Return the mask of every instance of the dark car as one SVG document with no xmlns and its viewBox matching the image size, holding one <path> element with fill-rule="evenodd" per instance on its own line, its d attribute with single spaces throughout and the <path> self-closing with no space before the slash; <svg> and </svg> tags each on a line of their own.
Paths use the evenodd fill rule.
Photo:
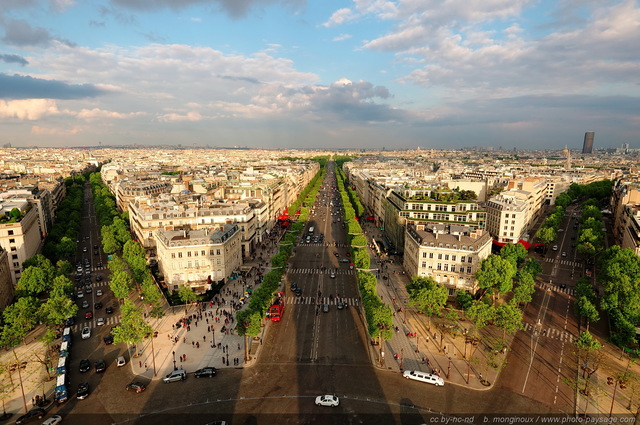
<svg viewBox="0 0 640 425">
<path fill-rule="evenodd" d="M 97 282 L 101 281 L 102 280 L 102 276 L 101 275 L 97 275 L 95 279 Z"/>
<path fill-rule="evenodd" d="M 85 399 L 89 394 L 89 384 L 86 382 L 79 384 L 77 390 L 77 397 L 80 401 L 81 400 Z"/>
<path fill-rule="evenodd" d="M 96 304 L 95 302 L 94 308 L 97 309 L 101 309 L 103 306 L 102 302 L 97 302 Z"/>
<path fill-rule="evenodd" d="M 216 375 L 217 371 L 215 367 L 207 367 L 196 370 L 193 375 L 197 378 L 204 377 L 212 377 Z"/>
<path fill-rule="evenodd" d="M 65 322 L 65 326 L 68 327 L 73 326 L 75 323 L 75 317 L 69 317 Z"/>
<path fill-rule="evenodd" d="M 79 371 L 82 373 L 88 372 L 91 368 L 91 365 L 88 359 L 82 359 L 80 362 Z"/>
<path fill-rule="evenodd" d="M 290 288 L 292 291 L 296 291 L 295 290 L 298 286 L 296 282 L 292 282 L 290 286 Z"/>
<path fill-rule="evenodd" d="M 295 291 L 294 290 L 296 296 L 299 297 L 302 295 L 302 289 L 300 288 L 296 288 Z"/>
<path fill-rule="evenodd" d="M 37 419 L 41 419 L 46 413 L 45 409 L 40 408 L 36 408 L 31 410 L 17 419 L 15 423 L 18 424 L 22 424 L 26 423 L 31 422 Z"/>
<path fill-rule="evenodd" d="M 100 373 L 105 371 L 106 369 L 106 364 L 104 360 L 99 360 L 95 362 L 95 369 L 96 373 Z"/>
<path fill-rule="evenodd" d="M 113 335 L 110 334 L 106 336 L 103 339 L 106 345 L 110 345 L 113 344 L 114 340 Z"/>
<path fill-rule="evenodd" d="M 114 310 L 113 311 L 113 307 L 110 306 L 106 308 L 105 311 L 108 314 L 112 314 Z"/>
<path fill-rule="evenodd" d="M 125 387 L 127 391 L 134 391 L 137 393 L 143 392 L 146 388 L 146 385 L 140 382 L 135 381 L 126 385 L 126 387 Z"/>
</svg>

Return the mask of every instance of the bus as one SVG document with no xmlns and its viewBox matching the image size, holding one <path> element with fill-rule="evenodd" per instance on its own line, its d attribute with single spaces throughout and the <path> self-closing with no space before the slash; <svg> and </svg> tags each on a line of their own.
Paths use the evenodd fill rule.
<svg viewBox="0 0 640 425">
<path fill-rule="evenodd" d="M 60 357 L 56 371 L 56 372 L 58 375 L 67 373 L 66 372 L 67 362 L 67 357 Z"/>
<path fill-rule="evenodd" d="M 62 341 L 64 342 L 68 342 L 70 345 L 71 343 L 71 328 L 69 327 L 65 327 L 62 336 Z"/>
<path fill-rule="evenodd" d="M 69 354 L 69 342 L 65 341 L 63 341 L 60 347 L 60 356 L 63 357 L 67 357 Z"/>
<path fill-rule="evenodd" d="M 67 382 L 66 378 L 66 374 L 60 374 L 57 378 L 56 386 L 55 391 L 55 398 L 56 402 L 60 404 L 66 402 L 68 399 Z"/>
</svg>

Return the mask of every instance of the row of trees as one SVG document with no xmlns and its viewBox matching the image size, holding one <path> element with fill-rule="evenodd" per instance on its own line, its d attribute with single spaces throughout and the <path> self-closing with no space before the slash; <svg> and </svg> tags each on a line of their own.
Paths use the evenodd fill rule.
<svg viewBox="0 0 640 425">
<path fill-rule="evenodd" d="M 313 204 L 326 172 L 326 167 L 323 167 L 303 190 L 289 208 L 290 217 L 296 217 L 287 232 L 281 241 L 279 252 L 271 260 L 272 270 L 265 274 L 261 284 L 252 291 L 248 309 L 240 310 L 236 315 L 237 331 L 240 336 L 257 336 L 260 332 L 262 322 L 276 292 L 280 286 L 286 270 L 286 264 L 292 252 L 295 242 L 302 231 L 309 214 L 308 206 Z"/>
<path fill-rule="evenodd" d="M 393 335 L 393 311 L 391 307 L 383 302 L 377 293 L 377 279 L 375 275 L 367 271 L 371 268 L 370 258 L 367 248 L 367 242 L 357 217 L 364 215 L 364 210 L 356 193 L 345 185 L 346 178 L 341 168 L 342 164 L 350 157 L 341 157 L 336 160 L 336 172 L 337 186 L 342 202 L 345 224 L 352 253 L 352 257 L 355 267 L 359 270 L 357 274 L 362 303 L 367 323 L 369 335 L 374 339 L 380 337 L 385 340 L 391 339 Z M 357 200 L 355 209 L 352 203 L 352 199 Z"/>
</svg>

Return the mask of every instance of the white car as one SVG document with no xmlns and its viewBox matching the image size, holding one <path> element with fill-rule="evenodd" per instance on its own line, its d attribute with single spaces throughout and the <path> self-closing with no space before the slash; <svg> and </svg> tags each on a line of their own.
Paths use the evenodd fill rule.
<svg viewBox="0 0 640 425">
<path fill-rule="evenodd" d="M 100 297 L 103 294 L 101 289 L 98 289 L 96 292 L 96 296 Z"/>
<path fill-rule="evenodd" d="M 97 326 L 101 326 L 104 325 L 105 321 L 104 318 L 100 317 L 101 318 L 97 318 L 97 323 L 96 321 Z"/>
<path fill-rule="evenodd" d="M 552 249 L 555 251 L 559 250 L 558 249 L 558 246 L 556 245 L 554 245 Z"/>
<path fill-rule="evenodd" d="M 333 395 L 322 395 L 316 397 L 315 402 L 316 405 L 321 406 L 337 407 L 339 404 L 339 399 L 337 396 Z"/>
<path fill-rule="evenodd" d="M 61 423 L 62 419 L 63 418 L 59 415 L 53 415 L 53 416 L 49 418 L 42 423 L 42 425 L 55 425 Z"/>
<path fill-rule="evenodd" d="M 444 380 L 439 376 L 435 374 L 419 371 L 405 370 L 403 373 L 403 377 L 435 385 L 436 386 L 444 386 Z"/>
<path fill-rule="evenodd" d="M 82 339 L 89 339 L 91 335 L 91 331 L 89 327 L 84 327 L 82 330 L 81 335 Z"/>
<path fill-rule="evenodd" d="M 126 362 L 126 358 L 125 360 L 124 356 L 119 356 L 117 359 L 117 367 L 120 367 L 125 366 Z"/>
<path fill-rule="evenodd" d="M 77 292 L 77 298 L 83 298 L 84 296 L 83 290 L 82 292 L 81 290 Z"/>
</svg>

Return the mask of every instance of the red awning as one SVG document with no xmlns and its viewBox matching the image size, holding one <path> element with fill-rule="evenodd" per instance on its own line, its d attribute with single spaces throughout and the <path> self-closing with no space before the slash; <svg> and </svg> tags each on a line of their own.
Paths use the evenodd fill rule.
<svg viewBox="0 0 640 425">
<path fill-rule="evenodd" d="M 517 242 L 521 244 L 525 247 L 528 251 L 531 246 L 531 243 L 527 241 L 521 239 Z M 495 240 L 493 240 L 493 243 L 498 246 L 502 247 L 508 243 L 502 243 Z"/>
</svg>

